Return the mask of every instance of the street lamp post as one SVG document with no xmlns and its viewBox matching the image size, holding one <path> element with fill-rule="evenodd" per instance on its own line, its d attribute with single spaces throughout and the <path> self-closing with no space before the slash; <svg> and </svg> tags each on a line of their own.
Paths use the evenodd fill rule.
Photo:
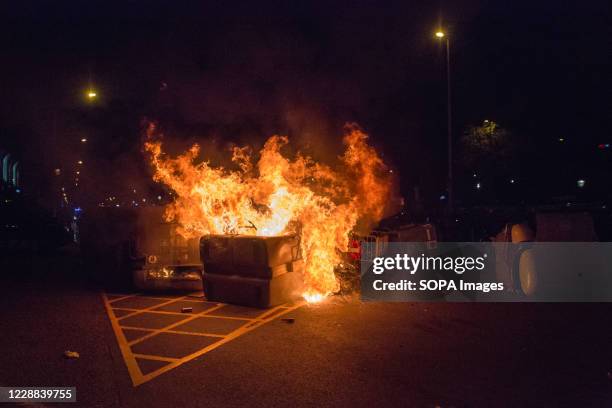
<svg viewBox="0 0 612 408">
<path fill-rule="evenodd" d="M 449 38 L 443 31 L 439 31 L 434 35 L 441 40 L 446 39 L 446 59 L 447 93 L 447 148 L 448 152 L 447 159 L 447 165 L 448 169 L 447 178 L 448 202 L 449 211 L 453 209 L 453 184 L 452 147 L 452 114 L 451 91 L 451 82 L 450 59 L 450 43 Z"/>
</svg>

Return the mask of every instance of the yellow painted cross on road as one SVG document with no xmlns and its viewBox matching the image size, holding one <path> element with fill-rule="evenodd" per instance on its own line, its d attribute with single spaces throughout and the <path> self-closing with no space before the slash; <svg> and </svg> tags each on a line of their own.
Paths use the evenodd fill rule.
<svg viewBox="0 0 612 408">
<path fill-rule="evenodd" d="M 295 303 L 264 310 L 205 301 L 201 295 L 176 296 L 129 294 L 103 294 L 103 300 L 122 355 L 134 386 L 138 386 L 152 379 L 223 345 L 277 318 L 302 306 L 304 302 Z M 183 308 L 191 308 L 191 313 L 182 313 Z"/>
</svg>

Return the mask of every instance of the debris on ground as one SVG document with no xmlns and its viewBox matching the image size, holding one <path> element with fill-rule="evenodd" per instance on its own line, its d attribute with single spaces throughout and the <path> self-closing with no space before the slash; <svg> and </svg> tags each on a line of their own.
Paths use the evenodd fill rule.
<svg viewBox="0 0 612 408">
<path fill-rule="evenodd" d="M 183 307 L 181 310 L 182 313 L 191 313 L 193 312 L 193 308 L 191 307 Z"/>
<path fill-rule="evenodd" d="M 281 320 L 286 323 L 288 324 L 292 324 L 295 323 L 295 318 L 282 318 Z"/>
<path fill-rule="evenodd" d="M 340 285 L 339 291 L 335 294 L 341 295 L 345 295 L 354 293 L 359 290 L 361 283 L 361 277 L 359 268 L 352 264 L 347 262 L 345 262 L 337 266 L 334 271 L 336 277 Z"/>
<path fill-rule="evenodd" d="M 64 353 L 64 357 L 68 359 L 77 359 L 80 357 L 79 352 L 66 350 Z"/>
</svg>

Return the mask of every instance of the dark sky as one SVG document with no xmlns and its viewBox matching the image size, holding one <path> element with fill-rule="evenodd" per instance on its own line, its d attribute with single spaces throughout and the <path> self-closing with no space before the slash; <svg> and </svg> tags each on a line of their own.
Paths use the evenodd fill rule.
<svg viewBox="0 0 612 408">
<path fill-rule="evenodd" d="M 552 159 L 552 143 L 562 136 L 575 152 L 587 152 L 598 143 L 610 142 L 610 13 L 605 1 L 562 2 L 558 1 L 329 1 L 321 2 L 161 2 L 151 1 L 99 2 L 65 1 L 14 2 L 0 10 L 0 47 L 3 56 L 0 66 L 0 144 L 20 153 L 29 164 L 32 186 L 52 169 L 74 159 L 80 135 L 87 135 L 92 142 L 81 154 L 97 166 L 115 168 L 130 174 L 139 172 L 140 123 L 143 116 L 161 121 L 175 137 L 192 140 L 204 138 L 257 144 L 272 133 L 288 133 L 301 146 L 330 155 L 339 139 L 339 130 L 346 121 L 361 123 L 391 164 L 400 171 L 403 191 L 418 183 L 430 196 L 443 190 L 445 168 L 446 90 L 443 47 L 432 35 L 440 23 L 450 31 L 455 135 L 459 136 L 468 125 L 491 118 L 534 144 L 532 148 L 546 164 L 522 169 L 554 175 L 560 169 L 579 168 L 589 162 L 588 155 L 564 166 L 565 154 Z M 83 95 L 91 81 L 101 96 L 94 106 L 89 106 Z"/>
</svg>

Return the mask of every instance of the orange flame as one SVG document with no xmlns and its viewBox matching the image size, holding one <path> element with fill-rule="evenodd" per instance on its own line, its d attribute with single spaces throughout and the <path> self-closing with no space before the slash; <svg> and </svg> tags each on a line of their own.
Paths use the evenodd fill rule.
<svg viewBox="0 0 612 408">
<path fill-rule="evenodd" d="M 163 153 L 161 141 L 147 141 L 144 148 L 151 154 L 155 180 L 164 183 L 176 193 L 176 199 L 166 209 L 166 220 L 177 221 L 179 234 L 186 238 L 193 238 L 208 234 L 242 234 L 268 236 L 295 233 L 300 234 L 305 270 L 306 300 L 317 301 L 339 289 L 333 268 L 341 262 L 339 250 L 345 251 L 348 245 L 350 232 L 357 228 L 366 229 L 382 217 L 390 191 L 390 180 L 387 168 L 375 150 L 367 144 L 367 135 L 354 124 L 346 125 L 343 141 L 346 148 L 336 169 L 298 153 L 293 160 L 283 156 L 280 150 L 289 142 L 286 136 L 273 136 L 268 139 L 259 154 L 259 159 L 255 162 L 249 148 L 234 148 L 232 158 L 238 170 L 215 167 L 207 161 L 196 163 L 201 148 L 196 144 L 179 157 L 171 158 Z M 149 138 L 156 135 L 155 125 L 150 125 L 148 131 Z"/>
</svg>

